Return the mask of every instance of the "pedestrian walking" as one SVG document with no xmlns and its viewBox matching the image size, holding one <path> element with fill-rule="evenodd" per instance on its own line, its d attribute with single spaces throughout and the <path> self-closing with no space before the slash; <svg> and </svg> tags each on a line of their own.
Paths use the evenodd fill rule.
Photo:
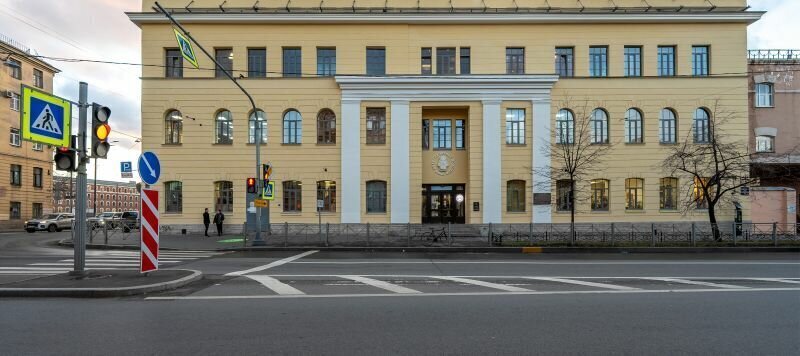
<svg viewBox="0 0 800 356">
<path fill-rule="evenodd" d="M 218 209 L 217 212 L 214 217 L 214 224 L 215 222 L 217 228 L 218 236 L 222 236 L 223 231 L 223 227 L 224 215 L 221 210 L 222 209 Z"/>
<path fill-rule="evenodd" d="M 209 237 L 208 232 L 209 226 L 211 222 L 210 217 L 210 215 L 208 211 L 208 208 L 205 208 L 205 210 L 203 214 L 203 223 L 205 227 L 205 236 L 208 237 Z"/>
</svg>

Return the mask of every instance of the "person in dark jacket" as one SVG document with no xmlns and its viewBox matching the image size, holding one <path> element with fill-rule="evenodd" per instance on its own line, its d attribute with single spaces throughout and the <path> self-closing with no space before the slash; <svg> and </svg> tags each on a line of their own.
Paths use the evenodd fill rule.
<svg viewBox="0 0 800 356">
<path fill-rule="evenodd" d="M 223 227 L 224 215 L 221 210 L 222 209 L 218 209 L 217 212 L 214 217 L 214 224 L 215 222 L 217 228 L 218 236 L 221 236 L 223 232 Z"/>
<path fill-rule="evenodd" d="M 208 208 L 205 208 L 205 210 L 203 214 L 203 222 L 205 226 L 205 236 L 208 237 L 209 237 L 208 232 L 209 226 L 211 222 L 210 217 L 210 215 L 208 211 Z"/>
</svg>

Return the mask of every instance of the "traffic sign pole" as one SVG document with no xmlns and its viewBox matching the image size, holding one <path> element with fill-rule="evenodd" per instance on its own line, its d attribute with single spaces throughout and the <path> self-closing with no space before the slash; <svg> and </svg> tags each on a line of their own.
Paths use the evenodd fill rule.
<svg viewBox="0 0 800 356">
<path fill-rule="evenodd" d="M 71 274 L 84 276 L 86 274 L 85 267 L 87 220 L 86 212 L 87 208 L 87 179 L 86 164 L 87 159 L 86 144 L 88 99 L 88 84 L 84 82 L 79 82 L 79 119 L 78 126 L 79 130 L 78 137 L 78 166 L 76 184 L 76 199 L 73 240 L 74 256 L 74 267 Z"/>
</svg>

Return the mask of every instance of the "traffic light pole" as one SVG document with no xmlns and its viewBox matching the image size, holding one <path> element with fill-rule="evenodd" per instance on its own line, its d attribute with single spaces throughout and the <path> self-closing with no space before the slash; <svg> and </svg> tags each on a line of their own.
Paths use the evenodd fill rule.
<svg viewBox="0 0 800 356">
<path fill-rule="evenodd" d="M 86 146 L 87 123 L 88 93 L 88 84 L 84 82 L 79 82 L 79 113 L 77 149 L 78 151 L 78 163 L 76 187 L 74 230 L 73 240 L 74 254 L 74 266 L 71 274 L 82 276 L 86 274 L 85 267 L 87 220 L 86 212 L 87 204 L 87 180 L 86 161 L 88 160 Z"/>
<path fill-rule="evenodd" d="M 174 25 L 214 63 L 215 67 L 225 74 L 247 97 L 252 107 L 252 113 L 257 116 L 257 108 L 252 97 L 238 82 L 227 69 L 221 66 L 216 60 L 198 41 L 194 39 L 188 31 L 176 20 L 156 1 L 155 4 L 155 10 L 165 15 L 173 25 Z M 256 126 L 260 129 L 254 130 L 259 132 L 255 141 L 256 169 L 256 177 L 260 177 L 261 161 L 260 151 L 261 141 L 261 129 L 262 125 L 260 120 L 256 119 Z M 255 246 L 266 245 L 261 236 L 261 208 L 256 207 L 255 221 L 256 227 L 256 232 L 253 244 Z M 257 183 L 262 179 L 257 179 L 256 186 L 257 194 L 264 189 L 263 184 Z M 267 230 L 270 231 L 269 222 L 269 210 L 267 210 Z"/>
</svg>

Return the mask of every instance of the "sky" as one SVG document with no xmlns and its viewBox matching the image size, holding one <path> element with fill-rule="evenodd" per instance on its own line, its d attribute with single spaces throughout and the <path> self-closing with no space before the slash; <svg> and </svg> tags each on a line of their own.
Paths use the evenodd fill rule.
<svg viewBox="0 0 800 356">
<path fill-rule="evenodd" d="M 0 0 L 0 33 L 33 48 L 39 55 L 67 58 L 98 59 L 122 62 L 141 63 L 140 44 L 141 40 L 139 28 L 129 21 L 124 11 L 141 11 L 141 0 Z M 79 80 L 89 83 L 89 101 L 99 103 L 111 108 L 112 114 L 109 122 L 112 128 L 111 141 L 115 141 L 107 159 L 98 161 L 97 178 L 105 180 L 128 181 L 120 177 L 120 161 L 136 162 L 142 146 L 135 141 L 140 135 L 141 68 L 137 66 L 48 61 L 62 71 L 55 76 L 54 87 L 55 94 L 77 102 Z M 756 11 L 768 11 L 762 19 L 748 28 L 748 46 L 752 49 L 800 49 L 800 22 L 795 18 L 800 12 L 800 0 L 749 0 L 748 4 Z M 88 169 L 90 180 L 93 176 L 94 166 L 90 165 Z"/>
</svg>

